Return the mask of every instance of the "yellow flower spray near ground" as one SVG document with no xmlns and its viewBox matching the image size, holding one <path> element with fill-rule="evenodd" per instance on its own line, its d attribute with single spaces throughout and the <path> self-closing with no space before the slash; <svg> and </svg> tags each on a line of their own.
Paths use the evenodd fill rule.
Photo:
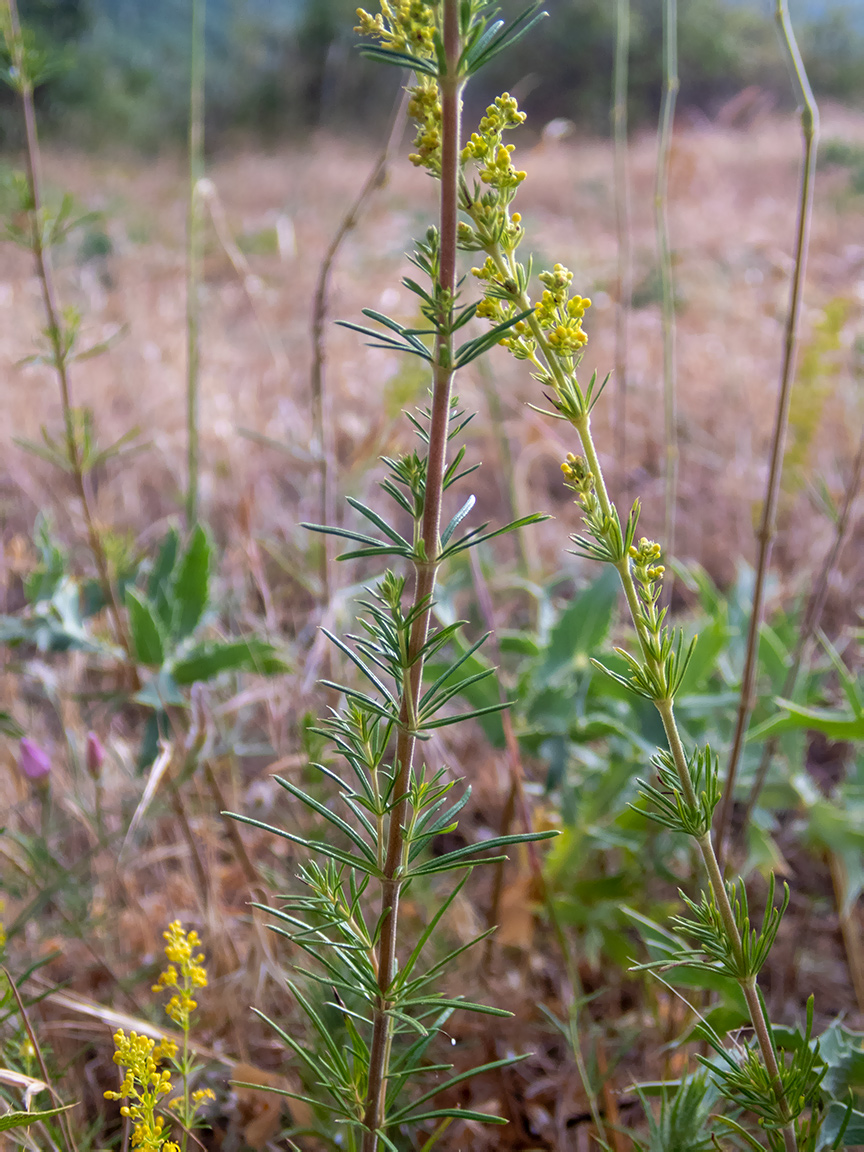
<svg viewBox="0 0 864 1152">
<path fill-rule="evenodd" d="M 211 1089 L 204 1089 L 189 1093 L 189 1084 L 196 1067 L 190 1059 L 188 1042 L 192 1014 L 197 1007 L 193 991 L 207 986 L 207 975 L 197 933 L 193 929 L 186 934 L 179 920 L 171 923 L 163 935 L 166 941 L 165 953 L 169 963 L 151 989 L 156 992 L 172 988 L 174 992 L 165 1008 L 167 1014 L 183 1030 L 182 1056 L 177 1059 L 177 1044 L 167 1039 L 158 1043 L 133 1031 L 127 1038 L 122 1028 L 114 1035 L 115 1047 L 114 1062 L 124 1070 L 124 1078 L 119 1091 L 105 1091 L 106 1099 L 129 1101 L 121 1109 L 121 1114 L 132 1122 L 131 1148 L 153 1152 L 186 1152 L 188 1130 L 196 1126 L 197 1114 L 204 1102 L 215 1097 Z M 163 1060 L 171 1060 L 182 1081 L 182 1094 L 169 1103 L 183 1129 L 181 1145 L 168 1139 L 164 1118 L 155 1114 L 161 1099 L 172 1094 L 172 1072 L 159 1066 Z"/>
</svg>

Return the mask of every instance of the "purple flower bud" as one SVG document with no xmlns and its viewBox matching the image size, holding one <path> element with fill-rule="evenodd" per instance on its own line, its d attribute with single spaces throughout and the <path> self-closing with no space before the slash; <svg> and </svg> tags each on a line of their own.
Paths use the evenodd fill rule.
<svg viewBox="0 0 864 1152">
<path fill-rule="evenodd" d="M 100 771 L 105 758 L 105 749 L 97 734 L 93 730 L 87 732 L 86 743 L 86 750 L 85 757 L 87 770 L 94 778 L 98 777 Z"/>
<path fill-rule="evenodd" d="M 19 768 L 27 778 L 33 781 L 40 781 L 46 778 L 51 773 L 51 760 L 48 752 L 26 737 L 20 741 L 19 758 Z"/>
</svg>

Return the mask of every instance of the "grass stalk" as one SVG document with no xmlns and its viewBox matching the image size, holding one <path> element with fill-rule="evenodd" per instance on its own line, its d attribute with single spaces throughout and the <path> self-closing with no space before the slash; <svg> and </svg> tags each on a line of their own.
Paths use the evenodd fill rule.
<svg viewBox="0 0 864 1152">
<path fill-rule="evenodd" d="M 336 515 L 333 470 L 335 455 L 325 376 L 326 362 L 325 326 L 327 321 L 330 283 L 334 263 L 348 234 L 356 227 L 365 207 L 375 192 L 385 184 L 392 153 L 403 133 L 404 115 L 407 104 L 407 91 L 403 90 L 396 106 L 388 138 L 365 181 L 337 227 L 319 268 L 313 300 L 311 328 L 312 348 L 312 362 L 310 376 L 313 432 L 318 454 L 319 488 L 319 516 L 321 524 L 336 525 Z M 329 536 L 324 536 L 322 542 L 320 577 L 323 605 L 329 604 L 331 597 L 331 544 Z"/>
<path fill-rule="evenodd" d="M 835 527 L 832 544 L 813 583 L 814 591 L 807 608 L 793 652 L 791 662 L 780 695 L 787 700 L 793 696 L 801 670 L 807 663 L 825 604 L 831 575 L 835 569 L 849 530 L 852 508 L 864 476 L 864 433 L 862 433 L 850 476 L 845 489 Z M 762 791 L 773 759 L 779 745 L 779 738 L 773 735 L 765 743 L 742 820 L 741 835 L 745 832 Z"/>
<path fill-rule="evenodd" d="M 26 140 L 25 159 L 29 201 L 30 248 L 34 256 L 46 320 L 46 332 L 51 348 L 51 359 L 58 381 L 64 425 L 66 453 L 75 491 L 81 506 L 88 545 L 95 563 L 101 591 L 112 620 L 116 639 L 124 650 L 135 675 L 131 661 L 132 645 L 111 578 L 109 562 L 92 506 L 76 425 L 70 370 L 71 351 L 66 324 L 54 276 L 49 248 L 45 241 L 45 229 L 42 166 L 35 111 L 33 82 L 29 74 L 17 4 L 17 0 L 8 0 L 9 48 L 17 75 L 17 87 L 22 103 Z"/>
<path fill-rule="evenodd" d="M 658 133 L 658 150 L 655 189 L 655 221 L 662 297 L 664 447 L 665 451 L 664 516 L 664 542 L 666 555 L 674 556 L 679 455 L 677 435 L 677 399 L 676 324 L 673 271 L 668 215 L 668 189 L 675 110 L 679 88 L 678 63 L 678 33 L 677 0 L 663 0 L 663 92 Z M 666 587 L 666 598 L 671 598 L 672 584 L 671 575 Z"/>
<path fill-rule="evenodd" d="M 199 425 L 200 387 L 200 294 L 203 258 L 203 217 L 199 185 L 204 176 L 205 46 L 206 0 L 191 0 L 190 88 L 188 143 L 189 179 L 187 213 L 187 263 L 186 308 L 187 372 L 186 377 L 187 463 L 186 523 L 189 530 L 197 523 L 199 509 Z"/>
<path fill-rule="evenodd" d="M 776 528 L 776 519 L 792 388 L 794 382 L 799 336 L 801 305 L 809 245 L 819 128 L 819 112 L 798 47 L 789 15 L 787 0 L 776 0 L 775 18 L 798 87 L 803 147 L 794 265 L 785 328 L 782 363 L 771 449 L 769 472 L 758 533 L 758 550 L 753 597 L 739 703 L 722 798 L 715 826 L 715 839 L 721 861 L 724 854 L 724 842 L 730 827 L 736 779 L 754 701 L 760 630 L 764 612 L 765 590 Z"/>
<path fill-rule="evenodd" d="M 628 97 L 631 0 L 616 0 L 616 35 L 614 59 L 612 121 L 614 148 L 614 189 L 617 253 L 616 291 L 617 301 L 615 328 L 615 447 L 619 470 L 624 473 L 627 447 L 627 375 L 629 347 L 629 318 L 632 300 L 631 202 L 629 172 L 628 127 Z"/>
<path fill-rule="evenodd" d="M 377 1152 L 384 1110 L 392 1034 L 388 995 L 396 970 L 396 947 L 406 814 L 408 808 L 407 787 L 415 752 L 415 709 L 422 692 L 423 665 L 422 652 L 428 635 L 440 546 L 441 513 L 451 406 L 454 351 L 452 320 L 456 283 L 461 87 L 458 67 L 461 48 L 458 0 L 443 0 L 444 70 L 439 82 L 441 101 L 440 259 L 438 281 L 442 309 L 435 341 L 433 387 L 422 531 L 425 561 L 416 563 L 413 607 L 418 613 L 412 626 L 395 755 L 393 796 L 400 797 L 390 813 L 382 885 L 380 942 L 378 956 L 378 1001 L 374 1008 L 362 1147 L 362 1152 Z"/>
</svg>

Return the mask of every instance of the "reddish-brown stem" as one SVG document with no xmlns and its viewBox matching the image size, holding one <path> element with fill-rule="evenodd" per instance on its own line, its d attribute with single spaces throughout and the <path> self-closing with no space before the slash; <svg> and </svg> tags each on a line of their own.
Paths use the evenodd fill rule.
<svg viewBox="0 0 864 1152">
<path fill-rule="evenodd" d="M 89 546 L 95 562 L 102 591 L 113 620 L 116 637 L 131 661 L 131 644 L 110 577 L 108 561 L 92 510 L 75 429 L 68 364 L 68 352 L 64 345 L 62 312 L 54 279 L 49 252 L 44 244 L 41 156 L 38 139 L 32 84 L 27 74 L 21 29 L 16 0 L 8 0 L 9 15 L 10 49 L 18 76 L 25 128 L 26 148 L 25 161 L 29 194 L 30 244 L 37 268 L 53 361 L 59 384 L 65 429 L 66 450 L 76 492 L 81 504 Z"/>
<path fill-rule="evenodd" d="M 753 707 L 760 632 L 763 614 L 765 590 L 776 527 L 776 520 L 792 386 L 795 375 L 801 305 L 806 269 L 815 181 L 815 166 L 819 129 L 818 111 L 791 27 L 786 0 L 777 0 L 777 21 L 801 90 L 803 154 L 796 239 L 795 262 L 785 329 L 783 357 L 772 441 L 770 467 L 758 536 L 759 541 L 753 599 L 737 718 L 721 804 L 715 824 L 715 845 L 722 866 L 724 851 L 724 842 L 730 826 L 737 772 Z"/>
<path fill-rule="evenodd" d="M 334 448 L 325 377 L 327 353 L 325 335 L 331 274 L 336 259 L 346 237 L 357 225 L 364 208 L 375 192 L 385 184 L 392 151 L 403 130 L 403 118 L 407 101 L 407 92 L 403 91 L 398 102 L 388 138 L 369 175 L 337 227 L 320 266 L 313 300 L 311 331 L 312 337 L 312 365 L 310 375 L 313 432 L 317 443 L 320 486 L 320 522 L 327 526 L 336 524 L 333 479 Z M 320 573 L 323 605 L 329 604 L 332 593 L 330 571 L 330 537 L 324 534 Z"/>
<path fill-rule="evenodd" d="M 397 927 L 406 818 L 408 813 L 407 791 L 415 753 L 414 714 L 422 686 L 423 660 L 419 656 L 427 641 L 440 546 L 440 524 L 450 416 L 453 354 L 452 315 L 456 286 L 456 272 L 461 84 L 458 72 L 460 45 L 457 0 L 443 0 L 443 34 L 446 69 L 439 82 L 442 110 L 441 201 L 440 205 L 438 297 L 440 301 L 439 328 L 434 350 L 434 378 L 422 528 L 423 561 L 415 563 L 414 609 L 426 607 L 416 615 L 409 638 L 408 666 L 403 691 L 394 767 L 393 796 L 399 799 L 390 814 L 382 890 L 382 914 L 378 966 L 378 1001 L 373 1011 L 373 1027 L 364 1115 L 363 1152 L 377 1152 L 379 1132 L 385 1122 L 385 1101 L 392 1031 L 388 993 L 396 970 Z"/>
</svg>

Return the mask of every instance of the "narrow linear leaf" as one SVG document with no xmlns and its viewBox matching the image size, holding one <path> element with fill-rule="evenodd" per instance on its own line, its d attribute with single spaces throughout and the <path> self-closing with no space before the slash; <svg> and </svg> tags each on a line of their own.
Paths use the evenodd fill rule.
<svg viewBox="0 0 864 1152">
<path fill-rule="evenodd" d="M 527 1058 L 528 1053 L 519 1056 L 504 1058 L 475 1067 L 450 1078 L 411 1102 L 408 1106 L 391 1114 L 388 1118 L 388 1127 L 413 1119 L 412 1114 L 414 1109 L 468 1079 L 496 1069 L 511 1066 Z"/>
<path fill-rule="evenodd" d="M 10 1111 L 0 1117 L 0 1132 L 18 1128 L 26 1127 L 65 1112 L 72 1108 L 77 1106 L 77 1102 L 69 1105 L 38 1111 Z"/>
</svg>

